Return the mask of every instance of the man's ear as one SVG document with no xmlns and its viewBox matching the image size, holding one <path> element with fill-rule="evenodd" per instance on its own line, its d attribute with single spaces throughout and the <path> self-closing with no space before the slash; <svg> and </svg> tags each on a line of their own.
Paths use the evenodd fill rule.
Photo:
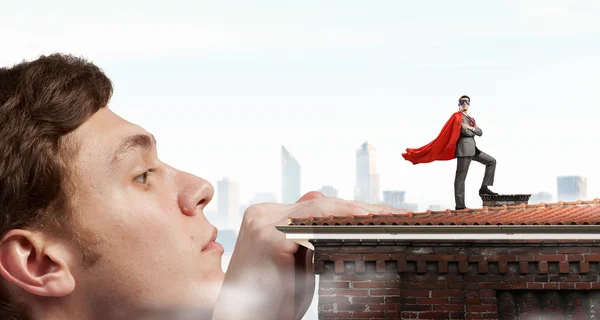
<svg viewBox="0 0 600 320">
<path fill-rule="evenodd" d="M 60 242 L 51 240 L 39 232 L 19 229 L 12 229 L 0 240 L 0 275 L 9 282 L 35 295 L 53 297 L 67 296 L 75 289 L 75 281 L 70 269 L 73 255 L 69 248 Z"/>
</svg>

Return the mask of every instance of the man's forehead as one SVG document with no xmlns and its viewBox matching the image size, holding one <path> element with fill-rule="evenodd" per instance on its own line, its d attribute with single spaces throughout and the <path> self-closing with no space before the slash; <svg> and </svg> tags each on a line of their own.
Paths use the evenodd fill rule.
<svg viewBox="0 0 600 320">
<path fill-rule="evenodd" d="M 98 157 L 104 158 L 111 157 L 124 140 L 133 135 L 149 135 L 144 129 L 139 126 L 129 122 L 116 114 L 111 110 L 107 108 L 102 108 L 92 116 L 78 128 L 73 132 L 75 140 L 79 143 L 80 157 L 90 156 L 100 160 Z"/>
<path fill-rule="evenodd" d="M 122 118 L 111 110 L 106 107 L 100 109 L 82 124 L 78 129 L 84 133 L 87 132 L 109 131 L 117 129 L 120 127 L 129 125 L 136 126 Z"/>
<path fill-rule="evenodd" d="M 107 139 L 123 137 L 133 133 L 142 134 L 147 134 L 147 132 L 142 128 L 122 118 L 111 110 L 107 108 L 102 108 L 86 121 L 74 132 L 79 138 L 86 139 Z"/>
</svg>

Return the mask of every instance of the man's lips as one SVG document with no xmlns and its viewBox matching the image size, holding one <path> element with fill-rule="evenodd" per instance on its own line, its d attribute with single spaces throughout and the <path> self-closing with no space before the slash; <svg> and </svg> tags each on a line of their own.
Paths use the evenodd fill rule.
<svg viewBox="0 0 600 320">
<path fill-rule="evenodd" d="M 207 245 L 202 249 L 202 252 L 209 251 L 217 250 L 218 251 L 224 252 L 224 249 L 220 243 L 216 242 L 218 231 L 215 227 L 213 230 L 213 235 L 212 233 L 211 239 Z"/>
<path fill-rule="evenodd" d="M 223 246 L 219 243 L 215 241 L 211 241 L 202 251 L 202 252 L 215 251 L 219 251 L 223 254 L 224 250 Z"/>
</svg>

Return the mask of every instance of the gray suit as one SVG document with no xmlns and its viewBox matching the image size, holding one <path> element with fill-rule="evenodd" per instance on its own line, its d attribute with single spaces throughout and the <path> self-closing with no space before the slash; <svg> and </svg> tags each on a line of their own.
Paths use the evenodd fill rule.
<svg viewBox="0 0 600 320">
<path fill-rule="evenodd" d="M 477 127 L 473 131 L 461 127 L 461 133 L 456 147 L 455 156 L 457 159 L 457 166 L 454 184 L 454 188 L 456 207 L 465 207 L 465 181 L 470 164 L 472 160 L 482 163 L 486 166 L 485 173 L 482 184 L 482 186 L 492 186 L 493 184 L 496 166 L 496 160 L 492 157 L 478 149 L 475 142 L 475 136 L 482 136 L 482 130 Z M 466 115 L 462 115 L 462 124 L 469 125 L 469 119 Z"/>
</svg>

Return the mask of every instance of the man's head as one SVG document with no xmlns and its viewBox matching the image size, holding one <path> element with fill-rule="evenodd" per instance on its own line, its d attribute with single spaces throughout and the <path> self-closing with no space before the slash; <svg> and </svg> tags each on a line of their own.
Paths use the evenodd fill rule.
<svg viewBox="0 0 600 320">
<path fill-rule="evenodd" d="M 63 55 L 53 55 L 0 70 L 0 156 L 0 318 L 24 317 L 18 313 L 26 309 L 34 316 L 83 318 L 113 312 L 208 305 L 213 303 L 223 279 L 220 263 L 223 248 L 213 243 L 217 231 L 206 219 L 202 211 L 213 195 L 213 188 L 208 182 L 170 167 L 157 158 L 155 138 L 140 127 L 122 119 L 106 107 L 112 93 L 111 82 L 98 67 L 82 59 Z"/>
<path fill-rule="evenodd" d="M 464 95 L 460 97 L 458 103 L 459 109 L 462 111 L 467 111 L 469 108 L 470 104 L 470 100 L 469 96 L 465 95 Z"/>
</svg>

